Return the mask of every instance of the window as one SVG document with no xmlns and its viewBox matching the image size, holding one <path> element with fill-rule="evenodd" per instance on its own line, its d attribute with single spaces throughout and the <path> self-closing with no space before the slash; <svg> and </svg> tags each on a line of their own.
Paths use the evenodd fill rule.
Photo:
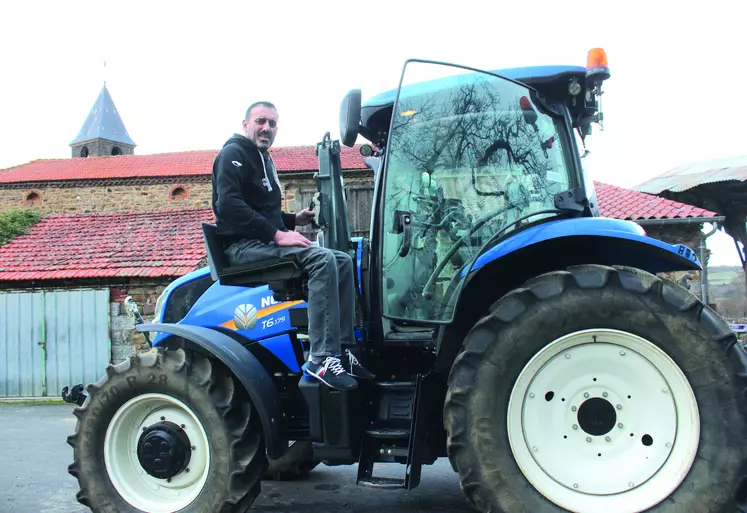
<svg viewBox="0 0 747 513">
<path fill-rule="evenodd" d="M 117 146 L 114 146 L 111 151 L 111 155 L 113 156 L 117 156 L 122 154 L 122 150 Z"/>
<path fill-rule="evenodd" d="M 183 185 L 175 185 L 170 192 L 170 200 L 185 200 L 189 198 L 189 193 L 187 188 Z"/>
<path fill-rule="evenodd" d="M 89 151 L 87 147 L 88 146 L 83 146 L 80 151 L 80 157 L 85 158 L 87 158 L 89 155 Z"/>
<path fill-rule="evenodd" d="M 41 195 L 39 191 L 27 191 L 24 195 L 24 199 L 22 203 L 27 204 L 38 204 L 42 202 Z"/>
<path fill-rule="evenodd" d="M 382 191 L 384 196 L 382 258 L 383 314 L 389 318 L 439 323 L 451 322 L 465 273 L 483 248 L 519 227 L 518 220 L 530 222 L 558 215 L 554 209 L 555 195 L 571 187 L 572 177 L 566 145 L 564 118 L 545 109 L 526 86 L 482 73 L 465 73 L 456 77 L 403 87 L 395 108 Z M 413 66 L 418 79 L 428 64 L 408 65 L 408 79 Z M 445 74 L 451 70 L 435 68 L 429 72 Z"/>
</svg>

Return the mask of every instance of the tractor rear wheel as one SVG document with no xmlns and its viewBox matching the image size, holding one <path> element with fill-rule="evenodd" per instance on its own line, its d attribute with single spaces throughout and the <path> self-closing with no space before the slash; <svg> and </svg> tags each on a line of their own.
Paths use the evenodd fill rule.
<svg viewBox="0 0 747 513">
<path fill-rule="evenodd" d="M 587 265 L 539 276 L 500 299 L 468 335 L 450 373 L 444 415 L 450 461 L 459 474 L 462 488 L 469 502 L 480 512 L 556 513 L 560 511 L 622 513 L 648 511 L 671 513 L 686 511 L 731 512 L 744 505 L 747 486 L 747 414 L 743 382 L 728 364 L 735 351 L 743 351 L 724 321 L 682 287 L 636 269 Z"/>
<path fill-rule="evenodd" d="M 312 444 L 310 441 L 291 441 L 288 450 L 280 459 L 270 459 L 268 467 L 264 474 L 263 479 L 268 480 L 286 481 L 295 479 L 306 476 L 312 470 L 317 466 L 320 462 L 314 458 Z"/>
<path fill-rule="evenodd" d="M 229 371 L 216 360 L 181 349 L 159 349 L 135 356 L 115 366 L 109 366 L 105 376 L 98 382 L 87 387 L 90 396 L 74 413 L 78 420 L 75 433 L 67 439 L 73 448 L 74 461 L 67 470 L 79 481 L 78 501 L 97 513 L 132 512 L 166 513 L 177 512 L 188 513 L 208 511 L 223 513 L 246 512 L 259 493 L 262 474 L 267 464 L 264 442 L 258 416 L 246 392 Z"/>
</svg>

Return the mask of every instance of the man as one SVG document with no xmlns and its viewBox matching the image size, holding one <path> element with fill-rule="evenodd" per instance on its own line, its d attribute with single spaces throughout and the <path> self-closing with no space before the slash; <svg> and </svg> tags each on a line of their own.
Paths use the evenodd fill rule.
<svg viewBox="0 0 747 513">
<path fill-rule="evenodd" d="M 315 214 L 307 208 L 293 215 L 281 211 L 282 190 L 274 163 L 268 151 L 275 139 L 278 128 L 278 111 L 271 102 L 257 102 L 248 107 L 243 124 L 243 134 L 237 134 L 229 138 L 214 161 L 212 176 L 213 195 L 212 200 L 218 232 L 224 242 L 227 258 L 232 265 L 276 258 L 294 254 L 309 275 L 308 288 L 309 335 L 311 348 L 309 361 L 304 366 L 306 373 L 335 389 L 348 390 L 358 387 L 355 378 L 372 379 L 373 375 L 362 366 L 349 350 L 345 359 L 341 358 L 341 344 L 354 344 L 354 294 L 353 265 L 349 254 L 316 246 L 301 234 L 292 230 L 296 227 L 310 224 Z"/>
</svg>

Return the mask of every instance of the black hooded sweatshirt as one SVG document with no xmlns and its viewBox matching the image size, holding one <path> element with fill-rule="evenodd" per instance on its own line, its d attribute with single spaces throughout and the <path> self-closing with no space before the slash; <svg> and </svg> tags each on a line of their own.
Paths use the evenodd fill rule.
<svg viewBox="0 0 747 513">
<path fill-rule="evenodd" d="M 218 232 L 226 248 L 240 239 L 259 240 L 265 243 L 272 242 L 277 231 L 293 230 L 295 226 L 295 215 L 282 212 L 281 207 L 282 196 L 280 186 L 272 160 L 268 153 L 263 153 L 247 138 L 241 135 L 235 135 L 228 139 L 214 161 L 212 173 L 212 207 L 215 215 Z"/>
</svg>

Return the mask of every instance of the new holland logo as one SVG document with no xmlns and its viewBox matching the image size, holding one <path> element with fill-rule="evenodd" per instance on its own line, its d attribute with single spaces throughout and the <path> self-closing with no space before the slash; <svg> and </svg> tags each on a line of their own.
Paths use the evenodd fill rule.
<svg viewBox="0 0 747 513">
<path fill-rule="evenodd" d="M 239 330 L 249 330 L 254 328 L 257 323 L 257 310 L 252 304 L 244 304 L 236 307 L 234 314 L 234 323 Z"/>
<path fill-rule="evenodd" d="M 234 160 L 233 162 L 232 160 L 232 164 L 236 167 L 241 167 L 242 165 L 242 163 Z"/>
</svg>

